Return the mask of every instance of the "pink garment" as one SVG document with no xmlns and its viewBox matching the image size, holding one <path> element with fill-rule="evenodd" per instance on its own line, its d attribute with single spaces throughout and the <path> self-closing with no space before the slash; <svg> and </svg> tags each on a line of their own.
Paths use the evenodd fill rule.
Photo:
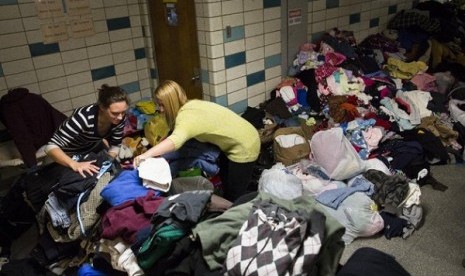
<svg viewBox="0 0 465 276">
<path fill-rule="evenodd" d="M 437 91 L 436 81 L 436 77 L 427 73 L 420 73 L 412 77 L 411 82 L 415 84 L 416 85 L 418 90 L 427 91 Z"/>
<path fill-rule="evenodd" d="M 309 42 L 304 42 L 306 43 L 301 44 L 299 48 L 300 51 L 304 51 L 313 52 L 316 47 L 316 45 Z"/>
<path fill-rule="evenodd" d="M 337 184 L 333 181 L 329 180 L 324 180 L 316 176 L 311 175 L 303 172 L 299 165 L 289 169 L 290 172 L 300 179 L 302 183 L 304 191 L 309 192 L 312 196 L 316 196 L 323 192 L 327 190 L 337 189 L 338 188 Z"/>
<path fill-rule="evenodd" d="M 368 147 L 368 150 L 371 151 L 377 148 L 378 148 L 379 143 L 383 136 L 383 132 L 381 128 L 375 127 L 373 127 L 366 130 L 362 131 L 363 136 L 366 143 Z"/>
<path fill-rule="evenodd" d="M 284 86 L 279 89 L 277 97 L 278 96 L 279 96 L 283 99 L 287 106 L 293 106 L 298 103 L 297 99 L 297 95 L 296 92 L 292 86 Z"/>
<path fill-rule="evenodd" d="M 331 91 L 330 91 L 328 86 L 325 87 L 322 83 L 318 83 L 318 92 L 321 94 L 326 95 L 330 95 L 331 93 Z"/>
<path fill-rule="evenodd" d="M 336 82 L 334 75 L 332 74 L 326 78 L 327 88 L 328 92 L 329 90 L 331 94 L 340 96 L 344 95 L 342 88 L 340 84 Z"/>
<path fill-rule="evenodd" d="M 315 69 L 315 77 L 318 83 L 323 82 L 325 78 L 329 76 L 339 68 L 337 66 L 344 62 L 347 58 L 345 56 L 339 53 L 333 52 L 329 52 L 325 54 L 325 63 Z"/>
<path fill-rule="evenodd" d="M 346 59 L 347 58 L 343 55 L 339 53 L 335 52 L 331 52 L 325 55 L 325 63 L 327 63 L 334 66 L 337 66 L 343 63 Z"/>
</svg>

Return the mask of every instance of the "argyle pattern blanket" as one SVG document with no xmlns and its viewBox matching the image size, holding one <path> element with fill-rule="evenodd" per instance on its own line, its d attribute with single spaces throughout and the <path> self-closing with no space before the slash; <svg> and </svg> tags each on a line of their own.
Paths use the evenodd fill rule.
<svg viewBox="0 0 465 276">
<path fill-rule="evenodd" d="M 315 232 L 311 231 L 311 222 L 297 212 L 291 212 L 284 209 L 277 205 L 267 203 L 257 207 L 242 226 L 235 242 L 228 252 L 226 262 L 227 275 L 306 275 L 305 271 L 309 271 L 321 247 L 322 231 Z"/>
</svg>

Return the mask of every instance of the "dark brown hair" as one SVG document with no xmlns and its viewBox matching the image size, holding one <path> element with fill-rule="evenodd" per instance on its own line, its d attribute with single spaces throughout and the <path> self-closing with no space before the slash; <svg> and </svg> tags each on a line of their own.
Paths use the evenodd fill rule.
<svg viewBox="0 0 465 276">
<path fill-rule="evenodd" d="M 107 84 L 103 84 L 99 90 L 98 91 L 98 99 L 97 104 L 102 107 L 105 108 L 109 108 L 110 105 L 117 102 L 120 102 L 125 101 L 129 106 L 129 99 L 126 92 L 121 88 L 117 86 L 108 86 Z"/>
</svg>

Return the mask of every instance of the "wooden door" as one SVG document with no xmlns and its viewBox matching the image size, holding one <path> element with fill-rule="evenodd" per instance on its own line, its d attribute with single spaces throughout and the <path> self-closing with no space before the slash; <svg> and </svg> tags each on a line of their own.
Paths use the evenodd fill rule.
<svg viewBox="0 0 465 276">
<path fill-rule="evenodd" d="M 200 62 L 198 46 L 195 10 L 195 4 L 193 0 L 163 1 L 165 0 L 149 0 L 150 15 L 152 24 L 152 33 L 154 41 L 155 61 L 157 65 L 158 77 L 160 81 L 167 80 L 173 80 L 177 82 L 184 88 L 189 99 L 195 98 L 202 99 L 202 89 L 200 75 Z"/>
</svg>

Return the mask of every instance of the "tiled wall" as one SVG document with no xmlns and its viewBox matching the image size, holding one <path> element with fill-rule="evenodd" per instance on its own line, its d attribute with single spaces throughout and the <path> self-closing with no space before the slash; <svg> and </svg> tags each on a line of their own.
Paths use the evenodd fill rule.
<svg viewBox="0 0 465 276">
<path fill-rule="evenodd" d="M 368 0 L 318 0 L 314 1 L 309 1 L 308 6 L 309 17 L 308 28 L 309 39 L 312 40 L 318 39 L 321 34 L 330 29 L 337 26 L 340 30 L 349 30 L 354 32 L 357 40 L 360 41 L 369 35 L 385 30 L 388 22 L 396 13 L 404 9 L 410 9 L 416 5 L 420 1 L 404 0 L 380 0 L 376 1 Z"/>
<path fill-rule="evenodd" d="M 286 9 L 286 0 L 196 0 L 196 7 L 202 70 L 207 76 L 202 78 L 205 98 L 228 106 L 237 112 L 243 112 L 247 106 L 256 106 L 265 100 L 273 89 L 283 77 L 281 71 L 282 58 L 286 58 L 281 52 L 281 32 L 285 30 L 287 21 L 281 19 L 282 9 Z M 389 19 L 402 9 L 409 9 L 419 1 L 401 0 L 301 0 L 308 2 L 308 37 L 302 37 L 300 42 L 316 40 L 326 31 L 334 27 L 353 31 L 358 41 L 370 34 L 376 33 L 385 29 Z M 227 35 L 229 26 L 231 36 Z"/>
<path fill-rule="evenodd" d="M 121 86 L 127 91 L 132 101 L 138 100 L 142 97 L 149 97 L 153 90 L 155 78 L 155 67 L 152 56 L 151 38 L 146 36 L 151 34 L 149 23 L 147 6 L 145 0 L 90 0 L 95 35 L 84 38 L 76 38 L 54 43 L 44 44 L 40 27 L 43 19 L 38 19 L 36 5 L 33 0 L 0 0 L 0 97 L 9 89 L 21 86 L 26 87 L 31 91 L 41 94 L 58 109 L 68 114 L 76 107 L 95 102 L 97 89 L 104 83 Z"/>
<path fill-rule="evenodd" d="M 243 112 L 248 105 L 256 106 L 265 100 L 265 91 L 269 91 L 281 80 L 281 0 L 253 0 L 209 1 L 197 1 L 196 7 L 202 70 L 209 76 L 204 78 L 203 89 L 206 98 L 229 107 L 237 112 Z"/>
<path fill-rule="evenodd" d="M 133 101 L 150 95 L 157 83 L 146 0 L 90 0 L 96 35 L 87 38 L 73 39 L 57 43 L 43 44 L 39 21 L 33 0 L 0 0 L 0 97 L 10 88 L 22 86 L 41 94 L 61 111 L 68 113 L 75 107 L 94 102 L 97 89 L 103 83 L 123 86 Z M 287 24 L 280 17 L 287 2 L 283 0 L 195 0 L 204 98 L 228 106 L 236 112 L 243 112 L 247 106 L 255 106 L 263 102 L 282 77 L 281 33 Z M 314 1 L 300 0 L 308 2 L 308 37 L 302 37 L 302 42 L 315 39 L 323 32 L 334 27 L 354 31 L 359 41 L 368 35 L 385 29 L 388 20 L 398 11 L 411 8 L 418 1 L 406 0 L 318 0 Z"/>
</svg>

